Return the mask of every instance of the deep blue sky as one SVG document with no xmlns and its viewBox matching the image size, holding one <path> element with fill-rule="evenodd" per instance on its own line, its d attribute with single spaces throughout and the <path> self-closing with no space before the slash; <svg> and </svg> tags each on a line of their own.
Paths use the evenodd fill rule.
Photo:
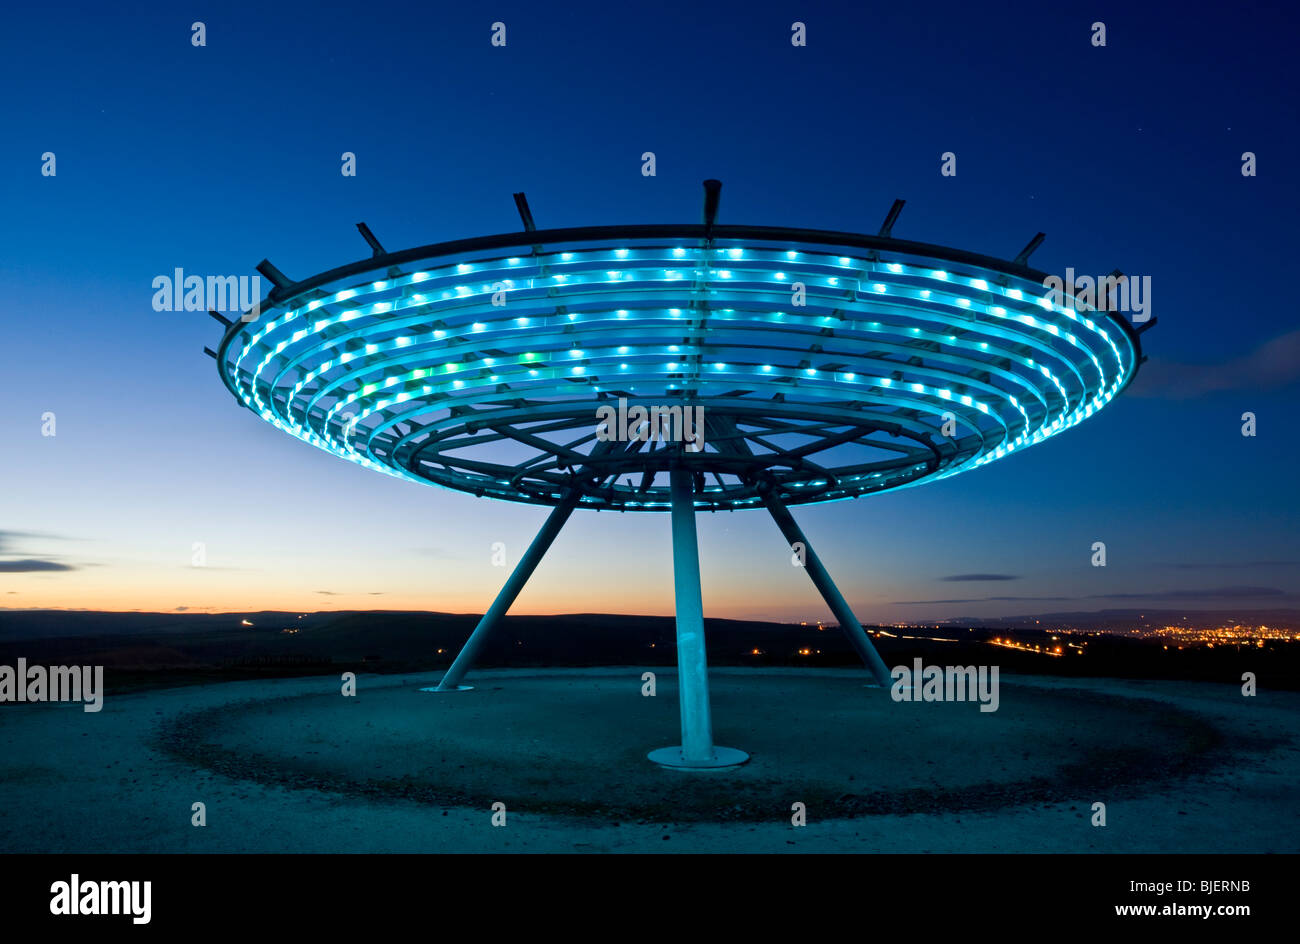
<svg viewBox="0 0 1300 944">
<path fill-rule="evenodd" d="M 387 479 L 303 445 L 236 407 L 201 348 L 221 333 L 205 314 L 153 312 L 151 280 L 162 273 L 247 274 L 264 255 L 297 278 L 367 254 L 352 224 L 364 219 L 389 249 L 519 228 L 510 193 L 524 189 L 540 226 L 698 220 L 703 177 L 724 180 L 721 220 L 874 232 L 895 196 L 909 201 L 894 235 L 1010 257 L 1039 229 L 1049 237 L 1032 261 L 1044 271 L 1150 275 L 1158 326 L 1143 337 L 1150 360 L 1132 390 L 1077 429 L 993 465 L 934 485 L 796 513 L 864 621 L 1134 606 L 1295 606 L 1298 580 L 1295 413 L 1300 346 L 1293 301 L 1297 220 L 1294 13 L 1226 7 L 1213 15 L 1184 6 L 891 4 L 762 3 L 659 4 L 317 5 L 8 6 L 0 17 L 0 391 L 0 606 L 189 609 L 392 607 L 482 611 L 506 573 L 488 562 L 493 540 L 517 556 L 546 513 Z M 672 612 L 666 517 L 579 513 L 519 602 L 517 612 Z M 815 618 L 826 612 L 763 513 L 703 515 L 700 522 L 706 612 L 723 617 Z M 1090 567 L 1090 544 L 1107 543 L 1108 567 Z M 941 152 L 957 153 L 957 177 L 939 176 Z M 357 153 L 358 177 L 340 176 L 341 152 Z M 808 47 L 790 46 L 792 21 L 807 23 Z M 658 177 L 640 175 L 640 154 L 657 153 Z M 1242 412 L 1257 413 L 1259 436 L 1240 435 Z M 207 23 L 207 47 L 190 45 L 192 21 Z M 507 23 L 507 47 L 489 45 L 494 20 Z M 209 567 L 190 567 L 193 542 L 206 544 Z M 1245 150 L 1257 153 L 1258 177 L 1239 173 Z M 57 178 L 39 174 L 44 151 L 57 154 Z M 1107 24 L 1106 48 L 1088 42 L 1095 20 Z M 45 411 L 57 414 L 57 437 L 40 436 Z M 967 574 L 1003 574 L 1009 581 L 949 581 Z"/>
</svg>

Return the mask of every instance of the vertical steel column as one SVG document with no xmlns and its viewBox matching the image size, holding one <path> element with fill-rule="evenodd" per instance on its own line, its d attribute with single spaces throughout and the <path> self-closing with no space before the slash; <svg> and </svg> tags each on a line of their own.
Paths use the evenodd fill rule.
<svg viewBox="0 0 1300 944">
<path fill-rule="evenodd" d="M 679 465 L 670 471 L 671 515 L 680 713 L 682 738 L 680 747 L 663 748 L 649 753 L 650 760 L 665 766 L 692 768 L 711 768 L 733 766 L 748 761 L 748 754 L 742 751 L 713 745 L 706 648 L 703 621 L 700 569 L 691 471 Z"/>
<path fill-rule="evenodd" d="M 801 544 L 805 551 L 804 567 L 841 627 L 878 684 L 887 689 L 892 685 L 892 678 L 882 659 L 801 530 L 784 504 L 779 501 L 774 490 L 763 495 L 766 507 L 790 545 Z"/>
<path fill-rule="evenodd" d="M 481 619 L 449 669 L 436 687 L 423 688 L 422 691 L 442 693 L 467 690 L 472 687 L 460 685 L 465 674 L 472 666 L 485 641 L 500 622 L 578 504 L 580 492 L 575 488 L 568 498 L 554 508 L 520 560 L 491 606 Z"/>
<path fill-rule="evenodd" d="M 671 515 L 678 671 L 682 738 L 681 747 L 683 760 L 688 763 L 708 762 L 712 757 L 712 730 L 708 683 L 707 657 L 703 622 L 701 580 L 691 474 L 686 469 L 676 468 L 671 471 Z"/>
</svg>

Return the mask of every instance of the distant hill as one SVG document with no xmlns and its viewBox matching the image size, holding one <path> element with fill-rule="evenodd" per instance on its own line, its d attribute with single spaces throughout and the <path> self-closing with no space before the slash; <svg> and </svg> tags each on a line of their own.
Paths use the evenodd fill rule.
<svg viewBox="0 0 1300 944">
<path fill-rule="evenodd" d="M 44 665 L 105 665 L 110 690 L 261 677 L 358 671 L 384 673 L 430 671 L 448 666 L 478 621 L 479 615 L 404 611 L 270 612 L 207 614 L 110 613 L 82 611 L 0 610 L 0 664 L 15 665 L 18 657 Z M 1003 672 L 1092 676 L 1208 679 L 1239 685 L 1242 671 L 1257 672 L 1262 686 L 1300 688 L 1300 644 L 1274 643 L 1264 649 L 1225 647 L 1166 650 L 1151 640 L 1108 636 L 1088 637 L 1085 654 L 1075 650 L 1058 658 L 989 644 L 1013 631 L 1017 640 L 1050 649 L 1049 616 L 1042 625 L 1008 629 L 1000 620 L 929 630 L 867 627 L 887 666 L 910 664 L 914 657 L 938 665 L 999 665 Z M 673 617 L 596 614 L 509 617 L 482 649 L 478 667 L 675 666 L 676 653 Z M 712 666 L 860 666 L 860 660 L 837 626 L 705 619 L 708 654 Z M 1260 621 L 1244 612 L 1233 616 L 1245 623 Z M 1058 614 L 1060 620 L 1099 614 Z M 1158 617 L 1157 611 L 1145 611 L 1148 621 Z"/>
<path fill-rule="evenodd" d="M 303 614 L 288 612 L 207 614 L 110 613 L 77 611 L 0 611 L 0 658 L 22 655 L 30 659 L 97 658 L 120 662 L 120 652 L 167 652 L 167 665 L 183 664 L 217 666 L 260 660 L 292 659 L 409 667 L 433 666 L 448 663 L 479 621 L 479 615 L 402 611 L 344 611 Z M 672 617 L 583 614 L 551 616 L 509 616 L 482 650 L 481 665 L 583 665 L 671 663 L 675 649 L 675 623 Z M 794 655 L 799 648 L 820 649 L 826 658 L 853 657 L 853 652 L 840 633 L 778 623 L 706 620 L 710 655 L 715 661 L 728 662 L 771 648 Z"/>
<path fill-rule="evenodd" d="M 1199 626 L 1228 624 L 1263 625 L 1300 628 L 1300 609 L 1288 608 L 1262 609 L 1176 609 L 1124 608 L 1093 611 L 1059 612 L 990 618 L 964 617 L 935 621 L 942 625 L 1005 627 L 1061 627 L 1072 626 L 1080 629 L 1118 631 L 1141 626 L 1177 625 L 1184 622 Z"/>
</svg>

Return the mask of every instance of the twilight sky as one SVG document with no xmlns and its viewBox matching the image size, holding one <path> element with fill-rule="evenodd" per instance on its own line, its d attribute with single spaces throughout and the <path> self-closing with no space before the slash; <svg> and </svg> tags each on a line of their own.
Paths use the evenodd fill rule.
<svg viewBox="0 0 1300 944">
<path fill-rule="evenodd" d="M 218 343 L 220 327 L 204 314 L 152 310 L 155 275 L 246 275 L 263 256 L 297 279 L 369 254 L 352 224 L 365 220 L 388 249 L 520 229 L 510 193 L 525 190 L 539 226 L 698 221 L 703 178 L 723 179 L 721 221 L 875 232 L 894 197 L 908 200 L 894 235 L 1010 258 L 1040 229 L 1049 237 L 1031 261 L 1043 271 L 1150 275 L 1156 327 L 1142 337 L 1149 360 L 1128 392 L 1081 426 L 1001 461 L 937 484 L 794 512 L 863 621 L 1149 606 L 1212 608 L 1300 606 L 1295 417 L 1300 341 L 1290 290 L 1296 273 L 1295 12 L 1263 9 L 1200 14 L 1180 5 L 1129 13 L 1127 4 L 875 5 L 808 3 L 410 5 L 375 2 L 359 5 L 9 5 L 0 16 L 0 542 L 0 607 L 189 610 L 392 608 L 482 612 L 508 572 L 491 564 L 491 544 L 504 541 L 513 564 L 547 512 L 386 478 L 302 444 L 236 406 L 201 347 Z M 512 612 L 672 612 L 668 516 L 577 512 Z M 827 611 L 763 512 L 699 517 L 706 614 L 741 618 L 823 618 Z M 1108 567 L 1090 566 L 1092 542 L 1107 543 Z M 657 177 L 640 175 L 642 152 L 657 153 Z M 807 47 L 790 45 L 793 21 L 807 23 Z M 357 177 L 340 175 L 342 152 L 357 154 Z M 940 176 L 942 152 L 957 154 L 957 176 Z M 1242 152 L 1257 154 L 1258 177 L 1241 175 Z M 492 22 L 506 23 L 507 46 L 490 46 Z M 1091 46 L 1091 23 L 1106 23 L 1107 46 Z M 191 46 L 193 21 L 206 23 L 207 47 Z M 1258 436 L 1241 435 L 1243 412 L 1256 413 Z M 56 154 L 57 176 L 41 176 L 43 153 Z M 194 543 L 205 544 L 207 567 L 191 566 Z M 41 435 L 49 411 L 57 435 Z"/>
</svg>

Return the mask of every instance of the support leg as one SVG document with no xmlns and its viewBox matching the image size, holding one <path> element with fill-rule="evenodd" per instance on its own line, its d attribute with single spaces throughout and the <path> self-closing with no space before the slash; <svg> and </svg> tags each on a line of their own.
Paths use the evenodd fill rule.
<svg viewBox="0 0 1300 944">
<path fill-rule="evenodd" d="M 878 684 L 887 689 L 892 685 L 892 678 L 882 659 L 801 530 L 786 507 L 774 493 L 770 492 L 763 498 L 767 508 L 790 545 L 801 544 L 805 552 L 805 569 L 845 633 Z"/>
<path fill-rule="evenodd" d="M 648 755 L 651 760 L 664 766 L 692 768 L 714 768 L 738 765 L 749 759 L 743 751 L 713 745 L 697 539 L 691 473 L 682 467 L 671 470 L 673 556 L 678 667 L 682 740 L 680 746 L 655 750 Z"/>
<path fill-rule="evenodd" d="M 570 498 L 554 508 L 516 566 L 492 605 L 484 615 L 437 687 L 424 688 L 420 691 L 441 693 L 467 690 L 471 687 L 460 684 L 465 674 L 472 666 L 485 641 L 500 622 L 520 592 L 576 506 L 580 496 L 576 490 Z"/>
</svg>

